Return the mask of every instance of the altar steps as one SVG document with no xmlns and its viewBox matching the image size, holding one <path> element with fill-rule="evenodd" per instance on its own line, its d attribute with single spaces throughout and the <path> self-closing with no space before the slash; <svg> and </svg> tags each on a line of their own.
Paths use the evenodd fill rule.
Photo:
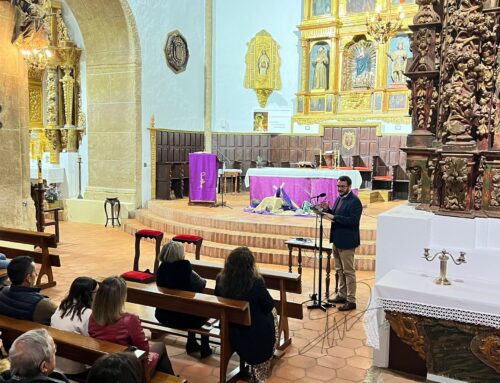
<svg viewBox="0 0 500 383">
<path fill-rule="evenodd" d="M 289 252 L 284 242 L 290 236 L 280 238 L 283 245 L 279 248 L 259 247 L 267 243 L 259 243 L 259 240 L 247 243 L 238 240 L 245 233 L 236 233 L 231 237 L 231 243 L 225 243 L 209 241 L 205 235 L 200 255 L 213 258 L 225 259 L 234 248 L 240 246 L 245 246 L 249 247 L 255 257 L 257 262 L 262 263 L 285 265 L 289 265 Z M 373 271 L 375 268 L 375 241 L 367 241 L 363 240 L 355 256 L 355 266 L 357 270 L 366 270 Z M 163 244 L 167 243 L 176 233 L 164 230 L 165 226 L 161 223 L 150 221 L 151 225 L 147 225 L 135 219 L 127 219 L 123 226 L 125 231 L 132 235 L 137 231 L 141 229 L 151 229 L 163 231 L 165 234 Z M 302 267 L 312 267 L 314 262 L 313 251 L 303 251 L 302 256 Z M 194 257 L 195 248 L 194 245 L 186 245 L 186 252 Z M 292 264 L 296 267 L 298 264 L 298 252 L 295 250 L 292 257 Z M 203 231 L 180 231 L 196 235 L 202 235 Z M 247 235 L 245 238 L 250 239 Z M 325 259 L 327 254 L 324 254 Z"/>
<path fill-rule="evenodd" d="M 391 190 L 378 190 L 364 189 L 360 189 L 358 195 L 364 207 L 368 206 L 370 204 L 378 202 L 387 202 L 391 200 Z"/>
<path fill-rule="evenodd" d="M 229 201 L 234 209 L 210 208 L 195 206 L 188 206 L 186 200 L 168 201 L 150 201 L 145 209 L 138 209 L 134 220 L 126 220 L 123 226 L 125 231 L 131 234 L 142 228 L 151 228 L 165 233 L 165 242 L 177 234 L 184 233 L 199 235 L 204 238 L 201 254 L 208 257 L 225 258 L 231 250 L 238 246 L 247 246 L 252 249 L 258 262 L 288 265 L 288 248 L 284 242 L 293 237 L 315 237 L 315 218 L 303 218 L 283 216 L 268 216 L 246 213 L 242 211 L 247 199 L 241 196 L 229 196 Z M 362 243 L 356 252 L 356 265 L 359 270 L 374 270 L 375 265 L 376 237 L 376 227 L 372 218 L 363 216 L 361 234 Z M 305 252 L 303 267 L 312 264 L 312 260 L 307 257 L 313 252 Z M 329 234 L 329 224 L 325 224 L 324 234 L 327 238 Z M 297 264 L 297 251 L 293 252 L 293 264 Z M 194 252 L 194 247 L 188 246 L 188 252 Z"/>
</svg>

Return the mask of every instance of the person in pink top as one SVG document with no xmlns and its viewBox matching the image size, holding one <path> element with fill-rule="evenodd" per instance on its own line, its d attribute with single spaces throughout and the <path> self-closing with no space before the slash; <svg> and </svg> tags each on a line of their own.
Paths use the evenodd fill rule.
<svg viewBox="0 0 500 383">
<path fill-rule="evenodd" d="M 126 299 L 127 289 L 125 279 L 116 276 L 106 278 L 101 284 L 94 299 L 92 307 L 92 314 L 89 321 L 89 335 L 94 338 L 120 344 L 127 346 L 132 346 L 149 353 L 148 357 L 150 371 L 156 370 L 174 375 L 173 369 L 167 354 L 164 342 L 149 342 L 146 337 L 138 316 L 131 313 L 124 312 L 124 306 Z"/>
</svg>

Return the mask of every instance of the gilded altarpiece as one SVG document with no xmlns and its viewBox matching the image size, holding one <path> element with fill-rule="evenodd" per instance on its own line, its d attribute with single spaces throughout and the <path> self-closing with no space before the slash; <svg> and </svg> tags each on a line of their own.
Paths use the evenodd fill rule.
<svg viewBox="0 0 500 383">
<path fill-rule="evenodd" d="M 20 11 L 18 23 L 14 32 L 14 42 L 24 54 L 30 52 L 27 57 L 28 77 L 30 146 L 32 159 L 40 158 L 43 152 L 49 151 L 51 163 L 58 163 L 60 151 L 76 152 L 85 130 L 85 117 L 81 108 L 80 75 L 80 59 L 81 51 L 71 39 L 66 25 L 62 16 L 62 4 L 57 1 L 43 0 L 30 7 L 27 12 Z M 39 59 L 32 59 L 35 55 Z"/>
<path fill-rule="evenodd" d="M 304 18 L 299 26 L 302 52 L 300 91 L 297 93 L 295 121 L 302 124 L 317 123 L 325 125 L 331 120 L 363 123 L 371 119 L 394 123 L 407 124 L 411 121 L 408 116 L 409 94 L 403 68 L 412 54 L 409 48 L 408 26 L 417 9 L 413 2 L 407 2 L 403 5 L 406 16 L 401 32 L 385 44 L 377 44 L 368 37 L 366 26 L 367 13 L 374 12 L 376 7 L 380 6 L 384 14 L 389 14 L 393 6 L 390 0 L 344 0 L 336 1 L 304 0 Z"/>
</svg>

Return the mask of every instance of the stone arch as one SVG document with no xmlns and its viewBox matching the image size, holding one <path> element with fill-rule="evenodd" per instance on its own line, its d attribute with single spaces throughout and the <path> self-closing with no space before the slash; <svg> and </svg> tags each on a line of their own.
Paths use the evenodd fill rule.
<svg viewBox="0 0 500 383">
<path fill-rule="evenodd" d="M 98 206 L 102 215 L 102 203 L 108 196 L 117 196 L 128 209 L 135 209 L 141 202 L 141 95 L 141 58 L 139 37 L 134 17 L 126 0 L 66 0 L 79 26 L 85 44 L 86 64 L 88 157 L 88 186 L 85 191 L 84 196 L 87 203 L 95 201 L 95 210 Z"/>
</svg>

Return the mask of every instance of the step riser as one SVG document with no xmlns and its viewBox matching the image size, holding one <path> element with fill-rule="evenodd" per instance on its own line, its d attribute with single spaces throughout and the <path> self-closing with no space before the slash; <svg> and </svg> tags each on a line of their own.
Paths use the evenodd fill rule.
<svg viewBox="0 0 500 383">
<path fill-rule="evenodd" d="M 186 229 L 186 225 L 197 226 L 194 230 L 202 234 L 195 234 L 208 238 L 212 235 L 220 236 L 221 235 L 225 236 L 229 233 L 221 233 L 216 230 L 224 230 L 234 232 L 239 236 L 257 237 L 261 234 L 267 234 L 284 235 L 288 237 L 310 237 L 314 238 L 316 230 L 305 227 L 300 228 L 300 234 L 290 234 L 294 231 L 290 226 L 278 225 L 252 225 L 255 226 L 268 226 L 270 230 L 259 230 L 259 232 L 244 230 L 247 225 L 236 222 L 223 222 L 212 220 L 208 220 L 218 222 L 218 225 L 208 225 L 206 219 L 199 222 L 197 217 L 183 216 L 184 220 L 180 220 L 169 218 L 162 216 L 151 216 L 148 211 L 138 210 L 135 218 L 140 222 L 147 226 L 155 224 L 161 224 L 170 227 L 162 231 L 174 233 L 188 232 L 194 234 L 192 228 Z M 376 236 L 376 230 L 362 230 L 360 232 L 361 240 L 374 241 Z M 275 242 L 271 243 L 267 246 L 249 245 L 258 247 L 275 248 L 283 244 L 283 239 L 268 238 L 264 238 L 265 241 L 270 240 Z M 224 240 L 220 240 L 207 239 L 214 242 L 229 243 Z M 328 227 L 325 230 L 328 236 L 329 230 Z"/>
<path fill-rule="evenodd" d="M 276 250 L 288 250 L 288 246 L 284 243 L 283 239 L 268 237 L 259 237 L 251 234 L 243 233 L 237 233 L 231 234 L 205 230 L 194 230 L 190 229 L 189 234 L 201 236 L 207 241 L 229 245 L 240 246 L 255 247 Z M 180 225 L 158 222 L 139 213 L 136 217 L 137 220 L 146 226 L 166 233 L 172 233 L 172 235 L 166 236 L 168 240 L 176 233 L 184 233 L 187 231 Z M 375 254 L 375 243 L 369 244 L 361 244 L 357 251 L 359 254 L 370 255 Z M 206 255 L 204 248 L 207 246 L 202 246 L 202 254 Z"/>
<path fill-rule="evenodd" d="M 375 256 L 370 254 L 374 254 L 375 245 L 369 245 L 365 246 L 374 252 L 366 255 L 363 250 L 367 251 L 362 245 L 356 250 L 355 259 L 355 266 L 356 270 L 371 271 L 375 271 Z M 253 251 L 256 261 L 260 263 L 277 264 L 287 266 L 289 265 L 289 256 L 288 252 L 275 253 L 271 252 Z M 201 255 L 213 258 L 226 259 L 232 249 L 223 248 L 215 246 L 209 246 L 203 245 L 201 249 Z M 302 267 L 314 267 L 314 261 L 313 252 L 309 251 L 302 255 Z M 125 222 L 123 226 L 124 231 L 132 235 L 134 235 L 139 228 Z M 294 251 L 292 255 L 292 264 L 295 272 L 298 265 L 298 252 Z M 186 252 L 194 254 L 195 250 L 195 246 L 191 244 L 185 244 Z M 166 235 L 162 243 L 167 243 L 171 236 Z M 326 269 L 326 254 L 323 254 L 323 265 Z M 154 242 L 151 238 L 146 240 Z M 332 268 L 335 267 L 332 260 Z M 334 275 L 334 269 L 331 274 Z M 155 229 L 161 230 L 159 227 Z M 240 244 L 238 246 L 244 246 Z"/>
<path fill-rule="evenodd" d="M 283 224 L 267 224 L 248 222 L 241 222 L 218 219 L 214 219 L 206 216 L 200 217 L 187 214 L 166 207 L 158 206 L 153 203 L 149 202 L 147 210 L 138 210 L 136 218 L 138 220 L 148 212 L 165 220 L 169 220 L 174 221 L 179 224 L 183 224 L 194 225 L 204 229 L 208 228 L 212 230 L 216 229 L 236 231 L 247 233 L 253 233 L 286 235 L 292 237 L 315 237 L 315 227 L 294 226 Z M 376 230 L 367 230 L 361 229 L 361 240 L 375 240 L 376 234 Z M 314 218 L 300 218 L 306 220 L 311 220 Z"/>
</svg>

